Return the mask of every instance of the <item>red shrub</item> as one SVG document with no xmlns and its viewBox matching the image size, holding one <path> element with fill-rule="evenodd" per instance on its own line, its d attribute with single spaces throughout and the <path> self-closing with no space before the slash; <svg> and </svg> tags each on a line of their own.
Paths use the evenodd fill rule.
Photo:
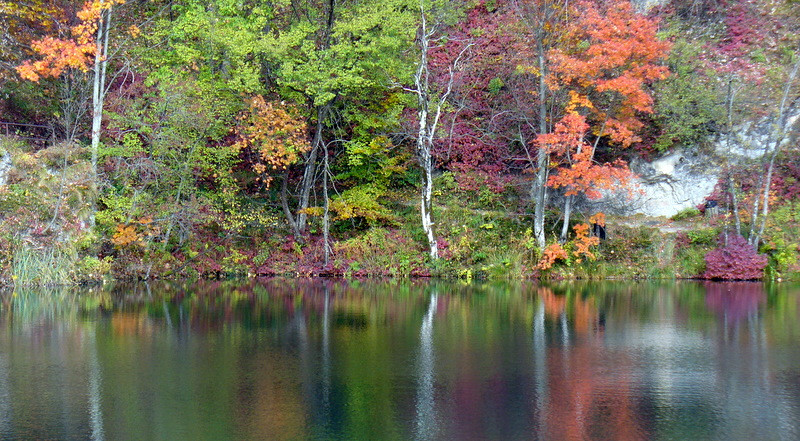
<svg viewBox="0 0 800 441">
<path fill-rule="evenodd" d="M 705 257 L 706 269 L 703 277 L 709 279 L 736 280 L 746 280 L 759 279 L 763 277 L 763 271 L 768 261 L 767 257 L 758 253 L 744 238 L 738 235 L 729 237 L 727 246 L 723 246 L 707 253 Z M 722 235 L 719 242 L 723 243 Z"/>
</svg>

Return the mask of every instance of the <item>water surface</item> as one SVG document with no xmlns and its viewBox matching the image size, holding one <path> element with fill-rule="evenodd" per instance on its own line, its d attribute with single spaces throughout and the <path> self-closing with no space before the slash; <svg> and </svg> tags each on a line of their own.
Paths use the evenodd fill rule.
<svg viewBox="0 0 800 441">
<path fill-rule="evenodd" d="M 800 287 L 786 285 L 674 283 L 664 284 L 608 283 L 545 285 L 511 283 L 363 282 L 271 280 L 265 281 L 136 285 L 105 291 L 18 291 L 0 296 L 0 439 L 123 439 L 162 440 L 289 439 L 623 439 L 627 440 L 742 439 L 800 439 Z"/>
</svg>

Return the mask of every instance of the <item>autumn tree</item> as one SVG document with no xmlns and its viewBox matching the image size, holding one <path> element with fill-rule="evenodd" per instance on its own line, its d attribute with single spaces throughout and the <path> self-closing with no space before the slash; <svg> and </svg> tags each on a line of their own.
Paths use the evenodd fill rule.
<svg viewBox="0 0 800 441">
<path fill-rule="evenodd" d="M 279 102 L 267 102 L 263 96 L 258 95 L 250 98 L 249 107 L 239 118 L 240 124 L 237 128 L 238 141 L 234 146 L 238 149 L 252 149 L 257 156 L 253 167 L 260 179 L 266 186 L 270 185 L 273 179 L 271 172 L 283 173 L 289 166 L 299 161 L 302 154 L 307 153 L 311 146 L 307 138 L 308 130 L 305 120 L 296 108 Z M 281 194 L 281 204 L 285 214 L 295 234 L 299 237 L 301 233 L 288 204 L 286 193 L 287 189 L 286 179 L 284 179 Z"/>
<path fill-rule="evenodd" d="M 16 69 L 23 79 L 38 82 L 41 77 L 58 77 L 68 70 L 73 69 L 85 72 L 91 67 L 93 72 L 92 89 L 91 169 L 91 182 L 93 197 L 97 195 L 97 167 L 103 110 L 106 93 L 106 73 L 108 61 L 108 48 L 113 6 L 123 4 L 126 0 L 96 0 L 85 3 L 82 9 L 77 13 L 78 23 L 70 28 L 70 35 L 62 38 L 49 36 L 32 42 L 32 48 L 41 58 L 35 61 L 31 60 L 25 62 Z"/>
<path fill-rule="evenodd" d="M 568 201 L 564 210 L 564 220 L 560 237 L 561 242 L 566 241 L 568 230 L 571 208 L 570 199 L 582 193 L 589 199 L 600 199 L 603 195 L 600 190 L 612 190 L 624 187 L 632 176 L 630 171 L 624 161 L 618 159 L 612 163 L 599 164 L 594 161 L 594 153 L 598 144 L 591 145 L 586 142 L 586 138 L 589 128 L 584 116 L 572 111 L 566 115 L 557 123 L 553 132 L 536 137 L 536 145 L 539 150 L 544 150 L 552 158 L 558 158 L 563 165 L 556 168 L 549 177 L 547 185 L 552 188 L 563 188 Z"/>
<path fill-rule="evenodd" d="M 595 152 L 601 138 L 606 138 L 610 144 L 625 148 L 642 139 L 636 133 L 644 127 L 641 115 L 653 113 L 653 99 L 648 86 L 652 82 L 666 78 L 669 71 L 661 62 L 669 52 L 670 44 L 657 38 L 657 23 L 636 13 L 628 0 L 609 2 L 587 2 L 579 4 L 573 12 L 575 19 L 571 21 L 564 36 L 567 45 L 554 48 L 549 55 L 552 65 L 554 83 L 569 89 L 569 101 L 567 105 L 564 128 L 580 131 L 580 123 L 572 115 L 580 111 L 586 115 L 585 120 L 593 123 L 592 134 L 595 138 L 591 147 L 578 145 L 573 158 L 567 155 L 570 165 L 551 178 L 548 184 L 567 188 L 561 239 L 565 241 L 573 197 L 581 191 L 593 199 L 601 196 L 592 185 L 611 190 L 614 182 L 624 183 L 630 173 L 620 160 L 615 165 L 593 166 Z"/>
<path fill-rule="evenodd" d="M 640 115 L 652 112 L 653 101 L 647 87 L 651 82 L 666 77 L 667 68 L 658 64 L 669 48 L 669 43 L 658 41 L 656 22 L 636 13 L 628 1 L 564 3 L 531 0 L 516 3 L 521 22 L 527 30 L 530 43 L 523 53 L 529 58 L 519 69 L 538 78 L 538 87 L 535 92 L 537 107 L 531 109 L 537 123 L 530 144 L 536 149 L 535 176 L 531 193 L 534 204 L 534 231 L 540 250 L 544 244 L 544 208 L 547 202 L 547 185 L 567 188 L 565 213 L 571 212 L 572 196 L 590 187 L 585 182 L 601 177 L 597 173 L 610 173 L 619 178 L 623 174 L 618 167 L 594 166 L 594 155 L 602 138 L 605 144 L 627 147 L 639 140 L 636 133 L 643 125 Z M 551 168 L 552 145 L 560 145 L 561 156 L 556 169 Z M 577 128 L 575 115 L 581 115 L 588 127 L 570 135 L 565 134 Z M 553 139 L 556 131 L 572 140 Z M 576 142 L 586 134 L 588 146 L 584 147 L 584 141 Z M 581 179 L 583 173 L 594 176 Z M 562 234 L 566 234 L 567 216 Z M 563 176 L 550 178 L 554 172 Z"/>
</svg>

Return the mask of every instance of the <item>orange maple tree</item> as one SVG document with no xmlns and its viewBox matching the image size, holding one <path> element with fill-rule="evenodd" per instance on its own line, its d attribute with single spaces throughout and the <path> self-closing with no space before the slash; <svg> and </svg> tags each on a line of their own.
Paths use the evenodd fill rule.
<svg viewBox="0 0 800 441">
<path fill-rule="evenodd" d="M 624 186 L 633 175 L 624 160 L 618 159 L 611 163 L 599 164 L 594 161 L 594 147 L 588 144 L 585 140 L 589 127 L 585 117 L 573 111 L 568 113 L 556 124 L 553 132 L 536 136 L 536 147 L 546 149 L 553 159 L 560 160 L 564 166 L 556 167 L 556 173 L 549 176 L 547 185 L 553 188 L 566 188 L 565 196 L 571 196 L 583 193 L 590 199 L 597 199 L 603 196 L 600 190 L 604 189 L 608 190 Z"/>
<path fill-rule="evenodd" d="M 266 173 L 270 170 L 283 170 L 300 159 L 300 155 L 308 151 L 311 147 L 308 137 L 308 129 L 306 121 L 299 113 L 295 107 L 281 102 L 268 101 L 262 96 L 258 95 L 249 99 L 249 108 L 240 115 L 237 130 L 237 141 L 233 147 L 238 149 L 251 148 L 256 152 L 258 157 L 252 168 L 268 186 L 273 178 Z"/>
<path fill-rule="evenodd" d="M 657 39 L 658 22 L 636 13 L 628 0 L 576 2 L 572 7 L 573 20 L 569 21 L 564 38 L 565 43 L 553 49 L 549 54 L 553 75 L 550 81 L 551 87 L 566 87 L 570 89 L 570 101 L 567 112 L 583 108 L 596 124 L 595 136 L 607 135 L 614 142 L 626 147 L 640 140 L 635 133 L 644 126 L 637 114 L 652 113 L 653 98 L 647 89 L 648 83 L 668 77 L 669 69 L 660 63 L 668 54 L 671 43 Z"/>
<path fill-rule="evenodd" d="M 572 242 L 572 249 L 570 254 L 561 244 L 557 243 L 550 244 L 544 251 L 537 266 L 538 270 L 545 270 L 549 269 L 558 261 L 564 261 L 568 260 L 571 254 L 575 259 L 575 263 L 581 263 L 584 258 L 591 260 L 597 259 L 595 253 L 591 251 L 591 247 L 599 245 L 599 238 L 590 235 L 590 226 L 586 223 L 582 223 L 572 226 L 575 233 L 575 238 Z M 604 215 L 601 213 L 595 214 L 589 222 L 595 222 L 599 219 L 604 219 Z"/>
<path fill-rule="evenodd" d="M 126 0 L 93 0 L 85 3 L 83 7 L 76 15 L 79 20 L 78 24 L 69 28 L 69 34 L 68 38 L 46 37 L 32 42 L 31 48 L 42 57 L 37 60 L 28 60 L 16 68 L 20 76 L 24 79 L 37 82 L 43 77 L 57 77 L 70 68 L 87 72 L 97 53 L 98 47 L 95 37 L 103 12 L 111 8 L 115 5 L 123 4 Z"/>
</svg>

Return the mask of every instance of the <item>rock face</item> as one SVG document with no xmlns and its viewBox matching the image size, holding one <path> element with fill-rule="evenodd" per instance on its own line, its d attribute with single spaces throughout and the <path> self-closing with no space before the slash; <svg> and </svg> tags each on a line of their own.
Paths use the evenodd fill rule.
<svg viewBox="0 0 800 441">
<path fill-rule="evenodd" d="M 709 156 L 677 150 L 651 162 L 636 159 L 630 165 L 631 169 L 637 176 L 626 191 L 612 193 L 597 201 L 591 203 L 591 210 L 622 215 L 642 214 L 655 217 L 663 216 L 670 217 L 684 210 L 701 204 L 713 191 L 718 181 L 720 173 L 717 163 Z"/>
<path fill-rule="evenodd" d="M 716 161 L 710 157 L 695 153 L 691 154 L 678 150 L 649 163 L 641 161 L 634 161 L 631 165 L 632 170 L 638 175 L 636 182 L 641 193 L 634 195 L 630 208 L 631 214 L 639 213 L 651 216 L 663 216 L 670 217 L 684 210 L 701 204 L 713 191 L 719 179 L 720 171 Z"/>
<path fill-rule="evenodd" d="M 655 217 L 662 216 L 670 217 L 684 210 L 701 204 L 713 192 L 725 163 L 733 165 L 754 164 L 777 148 L 786 149 L 795 142 L 800 122 L 800 99 L 789 108 L 783 127 L 776 131 L 774 119 L 766 118 L 753 122 L 746 122 L 735 127 L 731 137 L 721 134 L 710 142 L 710 152 L 702 153 L 692 150 L 677 150 L 650 162 L 635 159 L 630 165 L 632 171 L 638 175 L 629 189 L 632 197 L 620 193 L 610 194 L 598 201 L 591 203 L 589 209 L 622 215 L 642 214 Z"/>
<path fill-rule="evenodd" d="M 776 131 L 774 118 L 764 118 L 755 122 L 746 122 L 736 127 L 730 137 L 722 134 L 715 139 L 712 144 L 716 154 L 726 158 L 735 163 L 760 158 L 778 148 L 784 149 L 796 139 L 798 128 L 800 124 L 800 99 L 789 107 L 783 127 Z"/>
</svg>

